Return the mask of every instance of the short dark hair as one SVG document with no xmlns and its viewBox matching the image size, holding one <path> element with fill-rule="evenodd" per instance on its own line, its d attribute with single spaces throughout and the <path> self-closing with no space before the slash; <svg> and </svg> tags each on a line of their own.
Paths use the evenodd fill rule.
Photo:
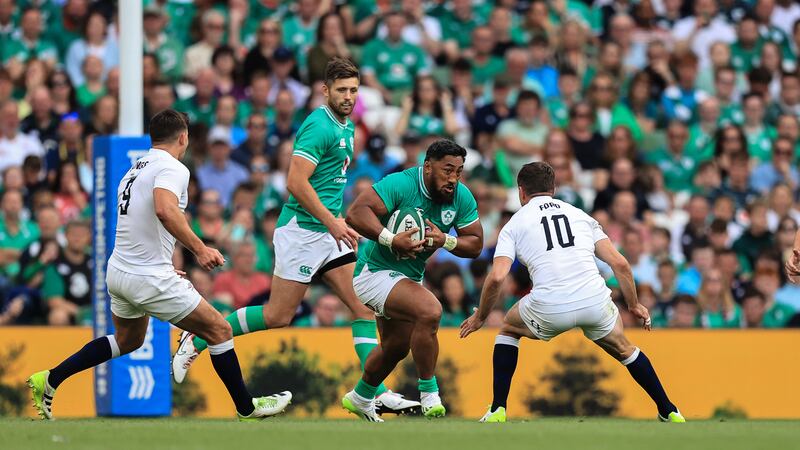
<svg viewBox="0 0 800 450">
<path fill-rule="evenodd" d="M 758 298 L 762 303 L 766 303 L 766 299 L 763 293 L 757 289 L 753 287 L 746 288 L 743 296 L 742 297 L 742 303 L 745 299 L 752 298 Z"/>
<path fill-rule="evenodd" d="M 351 78 L 359 78 L 359 70 L 351 60 L 341 57 L 334 57 L 327 63 L 325 71 L 325 84 L 330 86 L 337 80 Z"/>
<path fill-rule="evenodd" d="M 429 146 L 426 152 L 425 161 L 431 160 L 436 161 L 443 159 L 446 156 L 457 156 L 466 159 L 466 149 L 449 139 L 438 139 Z"/>
<path fill-rule="evenodd" d="M 541 98 L 536 92 L 528 90 L 523 90 L 518 94 L 517 101 L 517 105 L 523 101 L 532 100 L 536 101 L 537 105 L 541 106 Z"/>
<path fill-rule="evenodd" d="M 546 192 L 554 192 L 555 188 L 555 177 L 554 170 L 547 162 L 540 161 L 529 163 L 524 165 L 517 176 L 517 182 L 526 194 L 532 194 Z"/>
<path fill-rule="evenodd" d="M 171 109 L 167 109 L 156 114 L 149 122 L 149 134 L 151 139 L 151 143 L 164 143 L 173 141 L 182 133 L 188 131 L 189 123 L 188 116 L 184 113 Z"/>
</svg>

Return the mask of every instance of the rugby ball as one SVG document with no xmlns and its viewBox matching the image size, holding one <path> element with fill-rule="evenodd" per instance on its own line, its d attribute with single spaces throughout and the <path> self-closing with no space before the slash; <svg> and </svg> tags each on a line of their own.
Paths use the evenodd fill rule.
<svg viewBox="0 0 800 450">
<path fill-rule="evenodd" d="M 387 223 L 386 228 L 393 233 L 397 234 L 417 228 L 419 231 L 410 236 L 415 240 L 423 240 L 425 236 L 425 227 L 426 225 L 420 211 L 415 208 L 404 207 L 395 211 L 391 214 Z"/>
</svg>

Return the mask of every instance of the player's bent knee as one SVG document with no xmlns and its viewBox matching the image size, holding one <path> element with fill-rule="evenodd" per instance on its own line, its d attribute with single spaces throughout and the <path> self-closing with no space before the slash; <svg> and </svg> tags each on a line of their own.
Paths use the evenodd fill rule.
<svg viewBox="0 0 800 450">
<path fill-rule="evenodd" d="M 137 336 L 132 336 L 128 334 L 117 334 L 115 338 L 120 351 L 120 355 L 124 355 L 132 352 L 136 350 L 142 346 L 145 339 L 145 335 Z"/>
<path fill-rule="evenodd" d="M 283 328 L 288 327 L 291 323 L 293 316 L 289 315 L 278 315 L 274 316 L 268 316 L 264 319 L 266 324 L 269 329 Z"/>
<path fill-rule="evenodd" d="M 442 305 L 437 301 L 431 301 L 421 306 L 417 315 L 417 320 L 419 323 L 438 328 L 442 314 Z"/>
</svg>

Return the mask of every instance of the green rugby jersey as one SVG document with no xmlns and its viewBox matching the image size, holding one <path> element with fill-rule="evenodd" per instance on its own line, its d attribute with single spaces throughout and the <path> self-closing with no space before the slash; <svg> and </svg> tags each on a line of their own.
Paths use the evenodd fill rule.
<svg viewBox="0 0 800 450">
<path fill-rule="evenodd" d="M 348 117 L 343 125 L 326 105 L 322 105 L 311 113 L 304 121 L 296 134 L 293 155 L 304 158 L 315 164 L 316 168 L 309 179 L 310 183 L 323 205 L 336 217 L 340 217 L 343 200 L 343 194 L 347 180 L 346 171 L 353 157 L 354 125 Z M 285 225 L 294 217 L 300 227 L 311 231 L 327 232 L 327 228 L 300 205 L 294 196 L 290 196 L 288 201 L 283 207 L 277 223 L 278 227 Z"/>
<path fill-rule="evenodd" d="M 444 204 L 437 203 L 432 200 L 423 181 L 423 167 L 413 167 L 402 172 L 389 175 L 372 186 L 385 205 L 388 211 L 387 215 L 379 218 L 385 226 L 393 212 L 404 207 L 420 209 L 423 218 L 432 221 L 443 233 L 448 233 L 453 227 L 462 229 L 478 220 L 477 205 L 475 199 L 469 189 L 462 183 L 458 183 L 452 202 Z M 420 282 L 424 273 L 426 262 L 434 251 L 425 251 L 417 255 L 416 259 L 398 259 L 390 249 L 370 240 L 363 246 L 355 270 L 356 275 L 360 273 L 365 264 L 370 272 L 385 270 L 397 271 L 415 281 Z"/>
</svg>

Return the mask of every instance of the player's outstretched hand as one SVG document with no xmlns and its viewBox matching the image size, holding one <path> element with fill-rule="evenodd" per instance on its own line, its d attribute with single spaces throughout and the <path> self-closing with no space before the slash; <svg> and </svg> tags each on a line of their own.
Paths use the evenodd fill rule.
<svg viewBox="0 0 800 450">
<path fill-rule="evenodd" d="M 470 317 L 463 321 L 460 327 L 460 338 L 466 338 L 470 334 L 482 328 L 484 321 L 479 318 L 477 308 L 473 308 L 473 313 Z"/>
<path fill-rule="evenodd" d="M 792 255 L 788 259 L 786 263 L 786 271 L 789 278 L 791 282 L 796 283 L 800 283 L 800 249 L 794 249 Z"/>
<path fill-rule="evenodd" d="M 445 244 L 446 236 L 439 228 L 428 219 L 424 219 L 426 223 L 430 229 L 426 230 L 425 237 L 426 242 L 425 246 L 427 250 L 433 250 L 441 247 Z"/>
<path fill-rule="evenodd" d="M 392 241 L 391 247 L 399 257 L 416 259 L 417 254 L 423 251 L 424 247 L 423 246 L 425 241 L 412 239 L 412 235 L 416 234 L 419 230 L 418 228 L 414 228 L 400 233 L 397 233 Z"/>
<path fill-rule="evenodd" d="M 357 254 L 358 248 L 358 242 L 360 235 L 353 229 L 347 225 L 344 218 L 334 218 L 332 222 L 327 225 L 328 230 L 335 240 L 340 251 L 341 249 L 341 242 L 344 242 L 347 247 L 354 250 Z"/>
<path fill-rule="evenodd" d="M 643 304 L 638 304 L 634 307 L 628 310 L 637 318 L 643 320 L 643 325 L 646 330 L 651 331 L 651 320 L 650 315 L 648 310 Z"/>
<path fill-rule="evenodd" d="M 210 271 L 217 267 L 222 266 L 225 262 L 225 260 L 221 253 L 218 250 L 211 247 L 205 246 L 196 256 L 199 265 L 205 270 Z"/>
</svg>

